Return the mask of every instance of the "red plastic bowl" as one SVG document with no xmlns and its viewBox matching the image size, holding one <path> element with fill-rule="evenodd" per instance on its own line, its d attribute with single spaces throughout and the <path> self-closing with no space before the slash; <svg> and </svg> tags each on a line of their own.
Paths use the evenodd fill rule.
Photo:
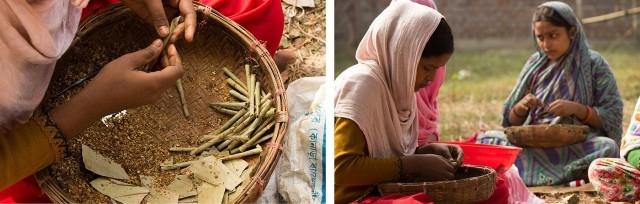
<svg viewBox="0 0 640 204">
<path fill-rule="evenodd" d="M 498 172 L 502 172 L 508 169 L 512 166 L 522 149 L 518 147 L 504 146 L 484 144 L 467 143 L 455 142 L 439 142 L 437 143 L 454 144 L 459 145 L 463 150 L 464 153 L 463 164 L 466 164 L 482 166 L 486 166 L 490 167 L 494 169 Z"/>
</svg>

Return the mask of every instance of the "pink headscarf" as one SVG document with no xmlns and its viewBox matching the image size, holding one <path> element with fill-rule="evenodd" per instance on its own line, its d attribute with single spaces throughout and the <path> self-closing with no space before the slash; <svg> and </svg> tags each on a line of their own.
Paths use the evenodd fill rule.
<svg viewBox="0 0 640 204">
<path fill-rule="evenodd" d="M 337 77 L 335 84 L 336 92 L 334 103 L 335 107 L 335 117 L 342 117 L 354 121 L 364 133 L 370 156 L 381 158 L 413 154 L 417 145 L 417 126 L 416 101 L 414 89 L 417 66 L 423 50 L 426 43 L 443 17 L 440 13 L 430 8 L 405 0 L 398 0 L 390 4 L 373 22 L 361 42 L 356 52 L 357 64 L 347 69 Z"/>
<path fill-rule="evenodd" d="M 433 79 L 428 86 L 421 88 L 416 94 L 416 98 L 418 113 L 418 121 L 419 125 L 418 134 L 418 144 L 422 145 L 428 142 L 438 141 L 440 134 L 438 128 L 438 119 L 439 113 L 437 101 L 439 90 L 445 79 L 446 66 L 438 68 Z M 415 2 L 432 8 L 437 10 L 434 0 L 412 0 Z"/>
<path fill-rule="evenodd" d="M 437 8 L 435 2 L 432 0 L 410 0 L 417 3 L 431 8 L 435 10 L 437 10 Z"/>
<path fill-rule="evenodd" d="M 56 60 L 63 54 L 70 44 L 77 30 L 79 22 L 81 9 L 88 1 L 76 0 L 72 3 L 68 0 L 40 0 L 28 1 L 0 0 L 0 26 L 3 30 L 0 34 L 0 133 L 7 132 L 17 125 L 25 123 L 39 104 L 44 96 L 54 70 Z"/>
</svg>

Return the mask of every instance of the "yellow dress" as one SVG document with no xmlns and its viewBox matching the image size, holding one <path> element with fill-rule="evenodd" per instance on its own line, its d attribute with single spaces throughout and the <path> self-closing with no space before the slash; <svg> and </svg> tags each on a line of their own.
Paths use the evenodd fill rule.
<svg viewBox="0 0 640 204">
<path fill-rule="evenodd" d="M 57 132 L 55 128 L 51 126 L 45 126 L 45 121 L 44 117 L 38 117 L 34 116 L 27 124 L 20 125 L 13 129 L 8 133 L 0 134 L 0 191 L 48 166 L 62 157 L 62 139 L 54 138 Z"/>
<path fill-rule="evenodd" d="M 376 184 L 387 182 L 399 179 L 400 175 L 400 162 L 398 157 L 386 158 L 382 159 L 369 157 L 367 147 L 366 139 L 362 131 L 354 121 L 344 118 L 335 118 L 334 141 L 334 145 L 335 155 L 334 159 L 335 165 L 334 169 L 335 177 L 335 203 L 339 204 L 352 202 L 363 197 L 371 192 L 374 188 Z"/>
</svg>

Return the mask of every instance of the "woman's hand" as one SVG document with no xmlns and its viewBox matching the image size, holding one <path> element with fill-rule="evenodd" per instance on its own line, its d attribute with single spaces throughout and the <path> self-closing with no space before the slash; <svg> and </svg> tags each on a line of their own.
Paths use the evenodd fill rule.
<svg viewBox="0 0 640 204">
<path fill-rule="evenodd" d="M 402 172 L 401 173 L 403 178 L 410 179 L 417 181 L 437 181 L 450 180 L 454 178 L 455 173 L 455 169 L 453 165 L 448 160 L 441 156 L 433 154 L 415 154 L 401 157 Z"/>
<path fill-rule="evenodd" d="M 534 95 L 532 94 L 528 94 L 520 100 L 513 108 L 516 114 L 521 115 L 525 115 L 531 108 L 543 106 L 542 102 Z"/>
<path fill-rule="evenodd" d="M 557 116 L 566 117 L 574 117 L 582 119 L 586 114 L 586 109 L 584 105 L 572 101 L 564 100 L 557 100 L 553 102 L 549 105 L 549 107 L 548 112 L 552 113 Z"/>
<path fill-rule="evenodd" d="M 416 149 L 415 154 L 435 154 L 441 156 L 446 159 L 450 161 L 455 160 L 457 165 L 463 164 L 462 163 L 464 154 L 462 149 L 460 146 L 451 144 L 428 144 L 421 146 Z"/>
<path fill-rule="evenodd" d="M 93 80 L 82 90 L 68 102 L 57 107 L 51 112 L 52 117 L 65 136 L 70 137 L 77 135 L 92 123 L 105 115 L 123 110 L 129 108 L 133 108 L 155 102 L 167 89 L 175 84 L 176 80 L 180 78 L 184 72 L 179 55 L 174 45 L 168 46 L 167 53 L 169 61 L 168 65 L 159 71 L 148 73 L 139 70 L 140 68 L 149 63 L 159 56 L 162 50 L 162 44 L 160 40 L 155 40 L 151 45 L 141 50 L 122 56 L 107 64 Z"/>
<path fill-rule="evenodd" d="M 169 21 L 162 0 L 123 0 L 124 4 L 137 14 L 140 17 L 154 26 L 159 36 L 165 38 L 169 33 Z M 192 42 L 196 28 L 196 14 L 191 0 L 169 0 L 165 1 L 168 5 L 178 10 L 184 18 L 184 22 L 179 24 L 171 37 L 170 41 L 174 42 L 183 35 L 188 42 Z"/>
<path fill-rule="evenodd" d="M 148 73 L 138 70 L 155 59 L 160 55 L 162 46 L 160 40 L 156 40 L 148 47 L 139 51 L 127 54 L 107 64 L 87 87 L 87 91 L 91 90 L 92 97 L 103 103 L 107 113 L 111 113 L 130 108 L 136 107 L 154 102 L 159 99 L 166 89 L 175 85 L 176 80 L 180 78 L 184 71 L 175 46 L 171 45 L 167 47 L 167 56 L 169 60 L 169 64 L 160 71 Z"/>
</svg>

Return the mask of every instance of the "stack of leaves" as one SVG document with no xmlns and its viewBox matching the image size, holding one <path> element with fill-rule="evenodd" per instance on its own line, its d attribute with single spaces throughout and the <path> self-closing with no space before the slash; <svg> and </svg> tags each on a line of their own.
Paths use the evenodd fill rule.
<svg viewBox="0 0 640 204">
<path fill-rule="evenodd" d="M 92 186 L 101 193 L 120 203 L 130 203 L 137 204 L 142 202 L 146 197 L 146 203 L 171 203 L 186 202 L 209 203 L 228 203 L 228 199 L 238 195 L 233 195 L 237 186 L 244 180 L 249 179 L 250 170 L 246 170 L 248 166 L 247 162 L 241 159 L 228 160 L 224 162 L 214 156 L 209 156 L 201 157 L 197 160 L 193 162 L 189 168 L 185 169 L 184 173 L 175 177 L 174 181 L 167 186 L 159 187 L 156 183 L 154 178 L 150 176 L 140 176 L 142 186 L 138 186 L 123 181 L 131 181 L 125 170 L 118 164 L 96 152 L 84 144 L 82 148 L 83 157 L 83 161 L 87 169 L 101 176 L 90 182 Z"/>
</svg>

